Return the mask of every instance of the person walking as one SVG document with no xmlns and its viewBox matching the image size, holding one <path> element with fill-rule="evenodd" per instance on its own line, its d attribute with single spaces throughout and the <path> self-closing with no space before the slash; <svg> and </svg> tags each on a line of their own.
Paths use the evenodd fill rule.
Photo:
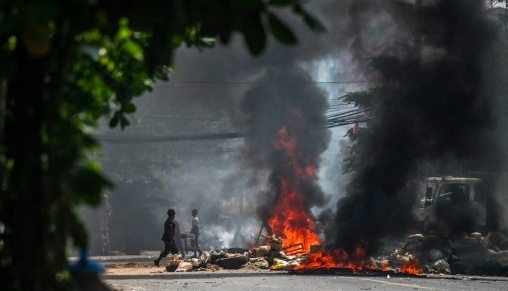
<svg viewBox="0 0 508 291">
<path fill-rule="evenodd" d="M 198 210 L 196 209 L 192 209 L 191 216 L 192 214 L 192 225 L 190 233 L 194 235 L 194 238 L 192 242 L 192 246 L 194 250 L 194 256 L 197 257 L 196 249 L 198 252 L 199 250 L 199 256 L 203 255 L 202 254 L 202 252 L 200 249 L 198 239 L 200 234 L 199 231 L 199 225 Z"/>
<path fill-rule="evenodd" d="M 178 254 L 179 250 L 175 241 L 175 235 L 177 235 L 177 239 L 180 239 L 179 229 L 178 223 L 175 219 L 175 210 L 170 208 L 167 212 L 168 216 L 164 224 L 164 232 L 162 238 L 163 243 L 164 241 L 164 250 L 160 254 L 158 258 L 154 262 L 155 266 L 159 267 L 159 264 L 162 258 L 164 258 L 171 252 L 172 255 Z"/>
<path fill-rule="evenodd" d="M 180 230 L 178 221 L 175 218 L 173 221 L 175 224 L 175 239 L 176 245 L 181 254 L 181 258 L 185 258 L 186 254 L 185 255 L 185 250 L 182 244 L 182 235 Z"/>
</svg>

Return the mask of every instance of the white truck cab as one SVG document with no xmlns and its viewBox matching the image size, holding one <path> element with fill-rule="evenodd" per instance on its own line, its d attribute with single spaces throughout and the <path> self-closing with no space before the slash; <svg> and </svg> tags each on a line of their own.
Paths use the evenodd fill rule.
<svg viewBox="0 0 508 291">
<path fill-rule="evenodd" d="M 483 232 L 486 228 L 485 194 L 482 179 L 473 177 L 462 177 L 445 176 L 441 177 L 428 177 L 421 181 L 417 197 L 416 205 L 413 210 L 416 220 L 425 232 L 438 225 L 448 223 L 456 217 L 468 214 L 470 219 L 474 224 L 474 230 Z"/>
</svg>

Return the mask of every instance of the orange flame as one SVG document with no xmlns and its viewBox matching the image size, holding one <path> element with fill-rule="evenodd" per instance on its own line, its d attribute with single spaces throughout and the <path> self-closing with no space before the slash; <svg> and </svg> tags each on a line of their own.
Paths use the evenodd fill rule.
<svg viewBox="0 0 508 291">
<path fill-rule="evenodd" d="M 321 240 L 315 233 L 315 226 L 314 222 L 305 211 L 304 204 L 300 195 L 288 184 L 287 180 L 281 180 L 281 196 L 278 204 L 273 207 L 271 211 L 272 216 L 268 222 L 269 225 L 273 233 L 278 234 L 282 234 L 283 242 L 283 247 L 285 247 L 297 244 L 303 244 L 303 252 L 309 252 L 312 245 L 317 245 L 321 244 Z"/>
<path fill-rule="evenodd" d="M 315 171 L 311 164 L 302 164 L 303 157 L 298 156 L 298 145 L 295 137 L 291 135 L 287 127 L 283 126 L 278 133 L 278 138 L 275 142 L 275 147 L 284 152 L 286 165 L 285 176 L 279 177 L 279 186 L 280 190 L 278 203 L 271 209 L 271 217 L 268 222 L 273 233 L 282 235 L 284 247 L 302 243 L 304 252 L 309 252 L 312 245 L 317 245 L 321 244 L 321 240 L 315 232 L 315 224 L 307 212 L 301 193 L 299 191 L 299 179 L 301 179 L 315 176 Z"/>
<path fill-rule="evenodd" d="M 379 270 L 375 266 L 366 262 L 365 257 L 368 243 L 362 240 L 356 247 L 350 255 L 343 250 L 310 252 L 311 245 L 321 245 L 321 240 L 316 233 L 315 223 L 309 215 L 299 188 L 301 179 L 316 178 L 315 170 L 311 163 L 307 161 L 299 151 L 299 146 L 295 137 L 285 125 L 278 131 L 278 138 L 274 143 L 275 147 L 283 152 L 285 156 L 284 172 L 279 177 L 279 191 L 278 200 L 271 210 L 268 223 L 273 234 L 281 235 L 283 240 L 283 248 L 299 244 L 303 245 L 303 251 L 308 254 L 306 260 L 295 267 L 294 271 L 301 272 L 309 270 L 340 268 L 346 268 L 355 272 L 363 270 Z M 421 273 L 418 260 L 413 260 L 401 268 L 399 272 L 410 274 L 417 274 Z M 381 268 L 385 272 L 389 271 L 389 265 L 384 261 Z"/>
<path fill-rule="evenodd" d="M 419 260 L 415 258 L 411 260 L 408 263 L 401 267 L 401 272 L 403 273 L 417 275 L 421 273 L 422 271 L 419 266 Z"/>
<path fill-rule="evenodd" d="M 344 269 L 348 269 L 355 273 L 361 271 L 378 271 L 400 273 L 412 275 L 419 275 L 422 271 L 419 266 L 419 262 L 417 259 L 413 259 L 408 263 L 399 269 L 392 270 L 391 271 L 387 261 L 383 261 L 380 268 L 377 267 L 365 261 L 363 257 L 355 257 L 356 255 L 351 256 L 343 250 L 336 250 L 332 252 L 323 251 L 308 254 L 306 261 L 301 263 L 297 267 L 293 268 L 295 272 L 302 272 L 314 270 Z M 355 253 L 364 247 L 361 244 L 356 247 Z"/>
</svg>

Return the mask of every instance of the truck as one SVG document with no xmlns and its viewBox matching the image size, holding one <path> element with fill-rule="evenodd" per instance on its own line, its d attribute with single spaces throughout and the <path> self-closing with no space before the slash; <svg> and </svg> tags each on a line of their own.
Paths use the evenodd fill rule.
<svg viewBox="0 0 508 291">
<path fill-rule="evenodd" d="M 465 177 L 441 176 L 439 177 L 427 177 L 422 180 L 419 185 L 416 197 L 417 200 L 413 209 L 413 213 L 417 224 L 417 228 L 425 233 L 432 231 L 447 230 L 470 231 L 477 231 L 483 233 L 487 232 L 487 216 L 486 197 L 487 193 L 483 179 L 476 177 Z"/>
</svg>

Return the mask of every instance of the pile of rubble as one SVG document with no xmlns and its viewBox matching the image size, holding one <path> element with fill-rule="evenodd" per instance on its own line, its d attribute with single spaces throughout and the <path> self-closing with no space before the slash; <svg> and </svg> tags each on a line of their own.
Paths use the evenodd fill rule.
<svg viewBox="0 0 508 291">
<path fill-rule="evenodd" d="M 498 232 L 491 232 L 484 236 L 477 232 L 469 234 L 465 234 L 451 238 L 445 238 L 433 235 L 428 235 L 416 234 L 408 236 L 401 247 L 392 252 L 386 259 L 389 266 L 395 267 L 400 266 L 415 258 L 418 259 L 420 269 L 425 273 L 455 274 L 478 275 L 493 275 L 506 276 L 508 273 L 508 239 L 502 234 Z"/>
<path fill-rule="evenodd" d="M 303 258 L 294 256 L 287 255 L 282 248 L 283 239 L 274 235 L 269 240 L 268 245 L 258 247 L 250 249 L 235 248 L 231 248 L 227 250 L 218 250 L 210 252 L 205 252 L 198 258 L 181 259 L 179 255 L 172 255 L 165 269 L 169 272 L 184 272 L 205 270 L 230 269 L 270 269 L 274 270 L 281 269 L 289 269 L 298 265 Z"/>
<path fill-rule="evenodd" d="M 378 270 L 398 272 L 412 262 L 417 262 L 417 267 L 424 273 L 480 275 L 493 275 L 504 276 L 508 275 L 508 239 L 500 233 L 491 232 L 485 238 L 479 233 L 474 233 L 451 239 L 430 235 L 415 234 L 407 236 L 404 242 L 397 248 L 387 255 L 371 258 L 364 264 Z M 287 254 L 282 247 L 282 238 L 271 235 L 268 245 L 249 249 L 243 249 L 239 248 L 208 252 L 204 252 L 199 258 L 181 259 L 177 254 L 171 258 L 166 268 L 168 272 L 185 272 L 205 270 L 234 269 L 249 269 L 284 270 L 291 271 L 306 261 L 308 253 L 296 256 Z"/>
<path fill-rule="evenodd" d="M 227 269 L 234 270 L 253 266 L 247 264 L 250 262 L 247 254 L 248 251 L 244 249 L 230 249 L 226 250 L 218 250 L 210 252 L 203 252 L 201 256 L 197 258 L 180 259 L 179 255 L 173 255 L 165 269 L 169 272 L 174 272 L 207 271 L 213 271 L 221 269 Z"/>
</svg>

